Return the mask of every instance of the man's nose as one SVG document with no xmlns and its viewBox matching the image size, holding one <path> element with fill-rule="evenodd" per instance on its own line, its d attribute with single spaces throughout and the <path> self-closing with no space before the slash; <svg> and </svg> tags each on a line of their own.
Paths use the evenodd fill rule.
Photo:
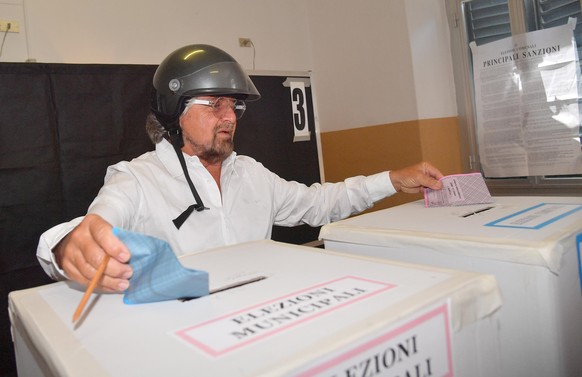
<svg viewBox="0 0 582 377">
<path fill-rule="evenodd" d="M 227 120 L 228 120 L 234 123 L 235 122 L 237 118 L 233 107 L 229 107 L 224 110 L 221 118 Z"/>
</svg>

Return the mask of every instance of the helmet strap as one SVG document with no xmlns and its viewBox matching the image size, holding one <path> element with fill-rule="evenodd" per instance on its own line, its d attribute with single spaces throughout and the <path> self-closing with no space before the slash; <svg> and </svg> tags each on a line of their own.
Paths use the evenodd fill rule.
<svg viewBox="0 0 582 377">
<path fill-rule="evenodd" d="M 199 212 L 210 208 L 205 207 L 189 175 L 184 157 L 181 148 L 183 144 L 181 129 L 178 127 L 173 130 L 167 132 L 179 160 L 187 182 L 194 197 L 196 204 L 191 205 L 181 214 L 177 218 L 173 220 L 174 225 L 179 229 L 194 210 Z"/>
</svg>

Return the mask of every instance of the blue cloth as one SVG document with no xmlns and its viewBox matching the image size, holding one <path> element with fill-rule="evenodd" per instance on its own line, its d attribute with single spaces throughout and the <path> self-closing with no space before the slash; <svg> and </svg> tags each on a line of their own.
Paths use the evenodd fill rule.
<svg viewBox="0 0 582 377">
<path fill-rule="evenodd" d="M 116 228 L 112 231 L 129 249 L 131 253 L 131 258 L 129 262 L 133 269 L 133 275 L 130 280 L 130 285 L 124 294 L 124 303 L 131 304 L 147 303 L 184 298 L 192 298 L 204 296 L 209 294 L 209 277 L 206 271 L 189 269 L 182 266 L 167 242 L 157 238 Z"/>
</svg>

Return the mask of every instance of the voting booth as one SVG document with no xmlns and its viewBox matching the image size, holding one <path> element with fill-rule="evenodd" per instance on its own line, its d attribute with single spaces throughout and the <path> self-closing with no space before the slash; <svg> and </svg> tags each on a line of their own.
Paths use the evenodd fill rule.
<svg viewBox="0 0 582 377">
<path fill-rule="evenodd" d="M 423 200 L 355 217 L 324 226 L 319 234 L 327 250 L 336 250 L 353 254 L 491 274 L 496 275 L 503 299 L 503 307 L 499 313 L 500 344 L 502 376 L 582 376 L 582 298 L 580 280 L 580 245 L 582 241 L 582 197 L 494 197 L 493 203 L 467 206 L 426 208 Z"/>
<path fill-rule="evenodd" d="M 333 253 L 325 254 L 313 248 L 268 241 L 257 241 L 217 249 L 179 258 L 184 267 L 206 270 L 209 274 L 211 294 L 197 299 L 168 301 L 137 305 L 125 305 L 121 294 L 94 294 L 80 320 L 73 324 L 72 315 L 83 295 L 83 289 L 72 282 L 61 282 L 9 293 L 9 305 L 19 376 L 277 376 L 354 375 L 429 376 L 497 376 L 499 371 L 498 333 L 496 316 L 502 304 L 496 280 L 490 275 Z"/>
</svg>

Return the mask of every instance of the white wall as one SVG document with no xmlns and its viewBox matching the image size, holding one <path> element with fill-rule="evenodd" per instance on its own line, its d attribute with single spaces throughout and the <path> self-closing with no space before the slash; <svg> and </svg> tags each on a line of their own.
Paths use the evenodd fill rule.
<svg viewBox="0 0 582 377">
<path fill-rule="evenodd" d="M 444 1 L 406 0 L 406 14 L 411 48 L 415 90 L 418 115 L 418 119 L 441 117 L 457 116 L 457 109 L 456 104 L 450 42 L 450 35 Z"/>
<path fill-rule="evenodd" d="M 372 125 L 413 119 L 417 119 L 414 81 L 411 60 L 410 42 L 407 31 L 404 0 L 390 0 L 344 1 L 340 7 L 335 0 L 320 0 L 309 3 L 309 15 L 313 45 L 313 57 L 320 122 L 325 125 L 326 131 L 348 129 L 363 125 Z"/>
<path fill-rule="evenodd" d="M 29 27 L 31 56 L 42 62 L 91 63 L 114 63 L 157 64 L 171 51 L 186 44 L 197 43 L 209 43 L 226 50 L 248 69 L 252 69 L 252 48 L 239 48 L 238 37 L 250 37 L 257 48 L 256 69 L 306 69 L 309 65 L 309 55 L 300 52 L 307 51 L 304 1 L 265 0 L 215 0 L 211 1 L 191 0 L 99 0 L 85 1 L 75 0 L 24 0 Z"/>
<path fill-rule="evenodd" d="M 19 33 L 11 33 L 0 32 L 0 41 L 1 49 L 0 62 L 15 61 L 25 61 L 28 55 L 27 50 L 27 38 L 25 20 L 23 5 L 23 0 L 0 0 L 0 20 L 5 21 L 17 21 L 20 30 Z"/>
<path fill-rule="evenodd" d="M 188 43 L 209 43 L 226 50 L 247 69 L 285 71 L 313 71 L 320 126 L 322 132 L 410 120 L 456 116 L 448 31 L 444 10 L 444 0 L 213 0 L 121 0 L 0 0 L 0 20 L 16 18 L 20 23 L 21 33 L 8 33 L 0 61 L 24 61 L 31 58 L 39 62 L 64 63 L 102 63 L 157 64 L 172 50 Z M 256 48 L 256 57 L 253 64 L 253 49 L 238 47 L 238 37 L 250 37 Z"/>
</svg>

